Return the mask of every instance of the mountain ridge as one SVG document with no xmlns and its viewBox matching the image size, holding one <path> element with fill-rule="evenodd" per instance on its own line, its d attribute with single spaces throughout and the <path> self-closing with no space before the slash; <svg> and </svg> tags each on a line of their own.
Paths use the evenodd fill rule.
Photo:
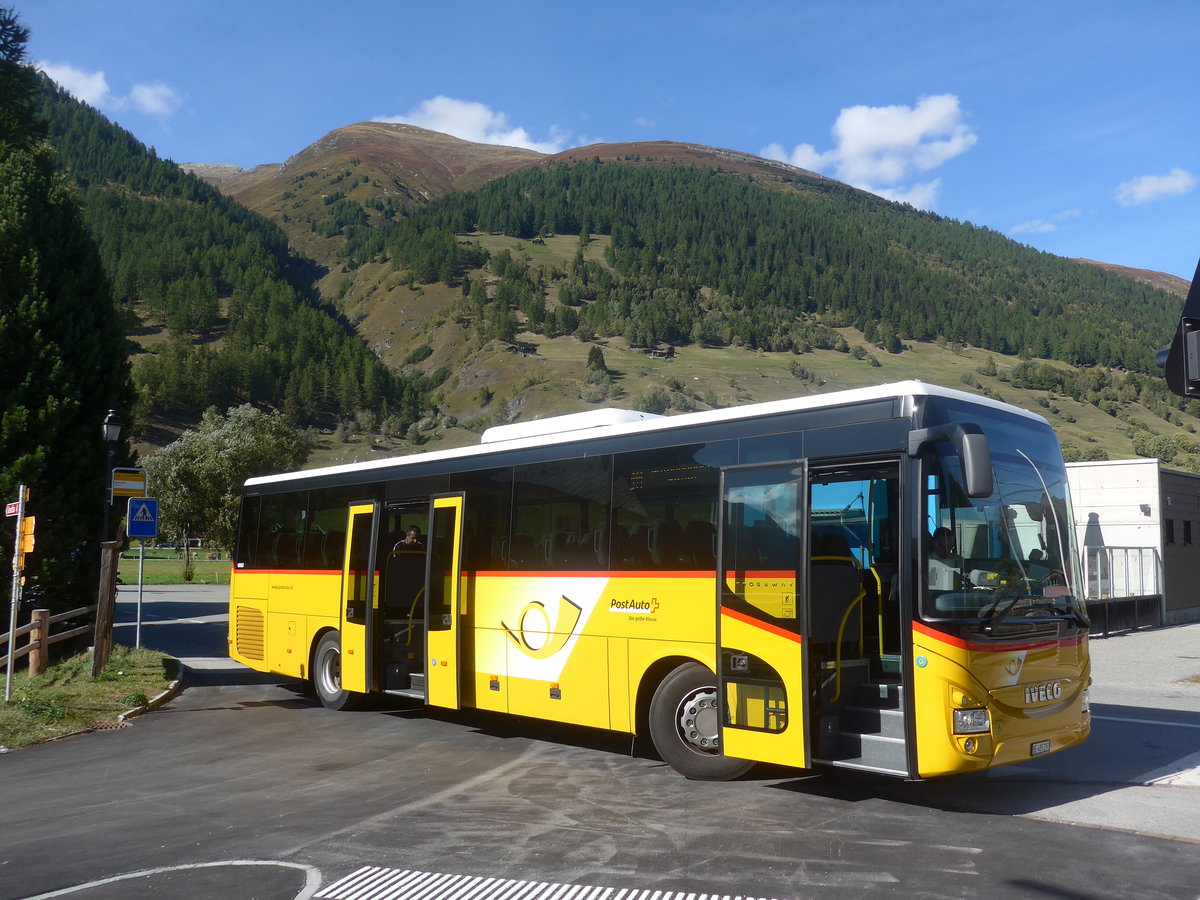
<svg viewBox="0 0 1200 900">
<path fill-rule="evenodd" d="M 410 124 L 364 121 L 333 129 L 281 163 L 263 163 L 249 169 L 227 164 L 187 162 L 179 165 L 255 211 L 277 218 L 281 213 L 279 195 L 285 194 L 300 169 L 310 168 L 325 169 L 364 157 L 411 195 L 416 195 L 409 209 L 453 190 L 471 190 L 491 180 L 527 167 L 595 158 L 616 161 L 644 160 L 674 164 L 692 164 L 721 167 L 743 174 L 764 176 L 770 180 L 794 178 L 823 182 L 853 191 L 860 190 L 820 173 L 743 152 L 693 142 L 664 140 L 605 142 L 576 147 L 550 154 L 523 148 L 470 141 Z M 1185 298 L 1190 282 L 1172 274 L 1078 257 L 1075 262 L 1094 266 Z"/>
<path fill-rule="evenodd" d="M 272 387 L 256 370 L 212 370 L 208 383 L 240 400 L 246 383 L 262 386 L 258 402 L 296 411 L 341 409 L 311 431 L 321 446 L 313 464 L 469 442 L 487 425 L 615 404 L 664 411 L 710 408 L 914 377 L 994 395 L 1048 415 L 1078 455 L 1155 448 L 1192 453 L 1196 412 L 1157 394 L 1157 379 L 1123 374 L 1120 367 L 1079 368 L 1040 358 L 1065 349 L 1097 356 L 1079 337 L 1112 317 L 1106 341 L 1145 372 L 1161 325 L 1179 306 L 1120 268 L 1082 264 L 1036 252 L 993 231 L 913 209 L 782 163 L 689 142 L 647 141 L 601 144 L 550 154 L 478 144 L 408 125 L 366 122 L 336 129 L 280 163 L 254 167 L 184 165 L 272 222 L 287 238 L 288 269 L 303 275 L 315 301 L 387 365 L 398 389 L 383 401 L 378 376 L 364 363 L 324 367 Z M 111 257 L 129 313 L 139 315 L 200 294 L 218 305 L 207 335 L 183 321 L 167 344 L 134 335 L 143 358 L 178 367 L 197 355 L 200 374 L 227 342 L 227 320 L 256 292 L 257 271 L 240 277 L 223 256 L 225 271 L 161 272 L 161 283 L 129 277 L 120 254 Z M 157 162 L 143 147 L 152 170 L 140 191 L 142 210 L 160 209 Z M 66 166 L 96 184 L 106 176 L 81 157 Z M 647 354 L 664 340 L 683 344 L 671 360 Z M 108 191 L 95 196 L 111 207 L 132 194 Z M 271 333 L 258 331 L 251 338 L 269 353 Z M 289 362 L 294 373 L 309 357 L 311 344 Z M 156 380 L 141 378 L 141 390 L 158 391 Z M 1001 349 L 963 339 L 967 331 Z M 283 325 L 289 313 L 275 298 Z"/>
</svg>

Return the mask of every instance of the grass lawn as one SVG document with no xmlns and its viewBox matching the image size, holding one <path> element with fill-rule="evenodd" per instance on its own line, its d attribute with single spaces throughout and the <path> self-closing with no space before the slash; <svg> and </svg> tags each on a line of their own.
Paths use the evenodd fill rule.
<svg viewBox="0 0 1200 900">
<path fill-rule="evenodd" d="M 10 750 L 76 732 L 114 725 L 121 714 L 144 704 L 167 688 L 178 675 L 178 662 L 161 652 L 114 645 L 107 665 L 97 678 L 91 678 L 92 654 L 86 651 L 53 666 L 33 680 L 19 664 L 14 674 L 11 703 L 0 702 L 0 749 Z"/>
<path fill-rule="evenodd" d="M 151 557 L 148 552 L 144 567 L 143 584 L 148 585 L 181 584 L 229 584 L 231 563 L 227 557 L 217 560 L 208 560 L 205 553 L 192 558 L 193 576 L 190 581 L 184 577 L 184 562 L 173 553 L 165 557 Z M 125 551 L 120 561 L 118 570 L 121 583 L 126 585 L 137 584 L 139 566 L 137 550 Z"/>
</svg>

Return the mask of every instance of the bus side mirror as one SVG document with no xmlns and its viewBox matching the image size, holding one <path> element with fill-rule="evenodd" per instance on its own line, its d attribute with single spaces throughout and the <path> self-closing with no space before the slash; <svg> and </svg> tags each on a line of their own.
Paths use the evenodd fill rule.
<svg viewBox="0 0 1200 900">
<path fill-rule="evenodd" d="M 1183 397 L 1200 397 L 1200 319 L 1184 317 L 1180 321 L 1175 337 L 1170 348 L 1159 352 L 1156 359 L 1157 364 L 1163 369 L 1168 387 L 1174 393 Z"/>
<path fill-rule="evenodd" d="M 961 444 L 958 449 L 961 463 L 963 469 L 966 494 L 972 498 L 982 498 L 990 496 L 994 489 L 989 445 L 985 435 L 966 433 L 962 435 Z"/>
<path fill-rule="evenodd" d="M 988 498 L 994 491 L 989 444 L 986 437 L 978 426 L 970 423 L 956 423 L 909 431 L 908 455 L 918 457 L 925 446 L 937 440 L 950 440 L 954 445 L 963 471 L 964 483 L 963 488 L 969 498 Z"/>
<path fill-rule="evenodd" d="M 1184 397 L 1200 397 L 1200 264 L 1198 266 L 1182 310 L 1179 326 L 1170 347 L 1159 352 L 1156 357 L 1157 365 L 1165 370 L 1165 379 L 1170 390 L 1177 395 Z"/>
</svg>

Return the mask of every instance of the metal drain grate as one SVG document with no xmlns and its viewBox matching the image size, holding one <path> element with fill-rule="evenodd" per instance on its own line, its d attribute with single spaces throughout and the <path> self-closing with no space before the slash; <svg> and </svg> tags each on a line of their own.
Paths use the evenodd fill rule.
<svg viewBox="0 0 1200 900">
<path fill-rule="evenodd" d="M 515 880 L 370 867 L 364 867 L 318 892 L 315 897 L 324 900 L 767 900 L 742 895 L 602 887 Z"/>
</svg>

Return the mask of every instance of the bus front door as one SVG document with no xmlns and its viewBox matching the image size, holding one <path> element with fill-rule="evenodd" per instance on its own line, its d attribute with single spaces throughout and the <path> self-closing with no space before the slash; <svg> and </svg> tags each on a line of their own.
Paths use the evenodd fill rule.
<svg viewBox="0 0 1200 900">
<path fill-rule="evenodd" d="M 463 602 L 461 570 L 463 519 L 463 494 L 434 497 L 431 502 L 426 573 L 426 610 L 427 632 L 425 662 L 427 679 L 425 700 L 429 705 L 457 709 L 460 705 L 460 624 Z"/>
<path fill-rule="evenodd" d="M 718 698 L 721 726 L 720 745 L 725 756 L 803 767 L 810 766 L 810 749 L 806 734 L 806 698 L 802 641 L 805 592 L 801 577 L 806 570 L 806 466 L 805 462 L 728 468 L 722 474 L 718 578 Z"/>
<path fill-rule="evenodd" d="M 349 506 L 348 528 L 343 570 L 343 583 L 340 626 L 341 636 L 341 689 L 364 694 L 371 690 L 372 656 L 376 578 L 377 567 L 375 547 L 378 517 L 378 503 L 362 503 Z"/>
</svg>

